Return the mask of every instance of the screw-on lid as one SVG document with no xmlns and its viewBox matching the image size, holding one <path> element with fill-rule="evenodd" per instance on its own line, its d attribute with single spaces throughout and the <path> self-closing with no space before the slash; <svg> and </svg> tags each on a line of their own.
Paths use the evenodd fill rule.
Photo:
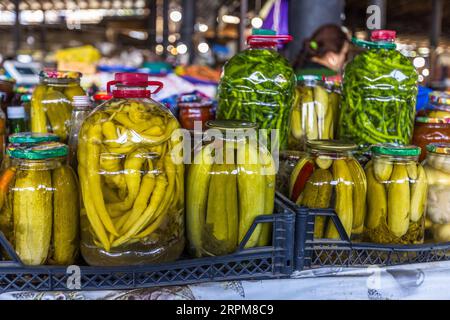
<svg viewBox="0 0 450 320">
<path fill-rule="evenodd" d="M 23 106 L 8 106 L 7 109 L 7 115 L 8 119 L 20 119 L 25 118 L 25 110 Z"/>
<path fill-rule="evenodd" d="M 64 144 L 57 142 L 48 142 L 35 145 L 15 145 L 9 146 L 7 150 L 7 154 L 12 158 L 32 160 L 42 160 L 68 156 L 67 155 L 68 151 L 68 146 Z"/>
<path fill-rule="evenodd" d="M 148 74 L 142 73 L 115 73 L 115 80 L 107 82 L 107 92 L 112 94 L 114 98 L 143 98 L 150 97 L 151 94 L 155 94 L 159 92 L 163 87 L 163 83 L 159 81 L 148 81 Z M 148 90 L 144 89 L 150 86 L 155 86 L 158 88 L 152 92 Z M 111 91 L 111 86 L 116 86 L 115 90 Z"/>
<path fill-rule="evenodd" d="M 89 97 L 87 96 L 74 96 L 72 99 L 72 105 L 75 107 L 90 107 L 91 105 L 91 101 Z"/>
<path fill-rule="evenodd" d="M 351 151 L 356 150 L 357 146 L 356 144 L 348 142 L 337 140 L 310 140 L 308 141 L 307 142 L 307 147 L 311 149 L 318 150 L 326 151 L 337 152 Z"/>
<path fill-rule="evenodd" d="M 392 30 L 375 30 L 371 32 L 371 40 L 374 41 L 394 41 L 396 38 L 396 31 Z"/>
<path fill-rule="evenodd" d="M 450 154 L 450 143 L 431 143 L 426 146 L 427 151 L 432 153 L 445 154 Z"/>
<path fill-rule="evenodd" d="M 23 133 L 18 133 L 10 135 L 8 139 L 10 143 L 15 144 L 34 144 L 46 142 L 58 142 L 59 140 L 59 136 L 55 134 L 51 133 L 43 133 L 25 132 L 21 132 Z"/>
<path fill-rule="evenodd" d="M 113 98 L 113 96 L 112 95 L 105 92 L 100 92 L 102 93 L 98 93 L 93 96 L 95 102 L 96 101 L 107 101 Z"/>
<path fill-rule="evenodd" d="M 276 31 L 271 29 L 252 29 L 252 35 L 276 35 Z"/>
<path fill-rule="evenodd" d="M 416 117 L 415 122 L 417 123 L 436 124 L 450 124 L 450 118 L 438 118 L 428 117 L 424 117 L 420 116 L 422 117 Z"/>
<path fill-rule="evenodd" d="M 421 152 L 421 148 L 413 145 L 402 145 L 386 143 L 387 144 L 378 144 L 371 147 L 372 154 L 373 153 L 378 155 L 403 156 L 419 156 Z"/>
<path fill-rule="evenodd" d="M 430 103 L 441 106 L 446 106 L 450 107 L 450 92 L 438 91 L 434 91 L 429 94 Z"/>
</svg>

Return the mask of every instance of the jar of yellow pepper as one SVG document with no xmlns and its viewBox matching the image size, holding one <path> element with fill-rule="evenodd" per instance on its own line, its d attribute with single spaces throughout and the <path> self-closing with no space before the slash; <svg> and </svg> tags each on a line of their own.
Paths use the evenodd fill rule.
<svg viewBox="0 0 450 320">
<path fill-rule="evenodd" d="M 151 93 L 157 93 L 162 87 L 162 82 L 148 81 L 148 74 L 132 73 L 116 73 L 115 80 L 108 83 L 108 91 L 114 97 L 100 106 L 84 121 L 79 134 L 78 155 L 78 168 L 83 204 L 81 215 L 82 232 L 81 252 L 86 261 L 92 265 L 125 265 L 163 262 L 177 259 L 184 248 L 184 164 L 174 156 L 178 141 L 172 138 L 172 133 L 179 128 L 179 123 L 169 110 L 150 98 Z M 147 89 L 151 87 L 158 87 L 154 92 Z"/>
</svg>

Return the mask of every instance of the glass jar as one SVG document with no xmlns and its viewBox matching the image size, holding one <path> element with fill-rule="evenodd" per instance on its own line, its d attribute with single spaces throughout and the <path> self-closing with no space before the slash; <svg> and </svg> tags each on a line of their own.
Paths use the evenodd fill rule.
<svg viewBox="0 0 450 320">
<path fill-rule="evenodd" d="M 442 91 L 432 91 L 429 96 L 429 103 L 426 108 L 426 112 L 427 116 L 434 118 L 450 118 L 450 93 Z"/>
<path fill-rule="evenodd" d="M 414 130 L 413 141 L 412 140 L 413 145 L 419 146 L 422 151 L 418 161 L 423 161 L 427 154 L 426 146 L 431 143 L 446 142 L 450 142 L 450 118 L 440 118 L 420 117 L 416 117 Z"/>
<path fill-rule="evenodd" d="M 380 144 L 372 147 L 373 158 L 365 167 L 368 185 L 367 194 L 367 214 L 365 224 L 365 237 L 367 241 L 380 244 L 419 244 L 423 242 L 424 238 L 425 211 L 427 199 L 427 178 L 423 166 L 417 163 L 421 148 L 414 146 L 403 146 L 391 144 Z"/>
<path fill-rule="evenodd" d="M 341 111 L 339 135 L 341 139 L 355 142 L 363 150 L 368 150 L 372 144 L 387 143 L 411 144 L 414 123 L 416 99 L 418 88 L 418 74 L 410 60 L 397 51 L 395 42 L 396 36 L 395 31 L 383 30 L 372 31 L 371 41 L 353 40 L 354 43 L 368 49 L 358 55 L 346 65 L 343 80 L 343 98 Z"/>
<path fill-rule="evenodd" d="M 30 146 L 12 146 L 8 148 L 8 154 L 11 159 L 10 166 L 3 171 L 0 177 L 1 185 L 1 195 L 0 227 L 25 265 L 41 265 L 45 264 L 70 265 L 75 262 L 79 249 L 79 199 L 77 179 L 72 169 L 66 165 L 67 145 L 55 142 Z"/>
<path fill-rule="evenodd" d="M 25 116 L 26 124 L 28 128 L 30 127 L 30 123 L 31 105 L 31 94 L 25 93 L 26 94 L 22 94 L 20 98 L 20 104 L 24 107 L 25 111 Z"/>
<path fill-rule="evenodd" d="M 295 86 L 296 81 L 294 72 L 288 61 L 276 51 L 278 45 L 292 40 L 292 36 L 282 35 L 277 35 L 269 30 L 254 30 L 252 35 L 248 37 L 247 42 L 249 48 L 237 54 L 225 64 L 218 89 L 218 98 L 217 119 L 231 119 L 251 121 L 258 124 L 259 129 L 278 129 L 279 147 L 284 150 L 287 146 L 289 123 L 289 113 L 294 100 Z"/>
<path fill-rule="evenodd" d="M 280 152 L 279 157 L 279 168 L 276 177 L 276 190 L 281 193 L 285 195 L 289 195 L 289 181 L 291 174 L 299 160 L 306 156 L 306 152 L 293 150 L 286 150 Z"/>
<path fill-rule="evenodd" d="M 194 126 L 196 121 L 201 123 L 201 128 L 205 129 L 207 121 L 213 120 L 213 114 L 212 109 L 213 105 L 211 100 L 207 99 L 202 99 L 195 95 L 191 95 L 194 99 L 188 100 L 186 95 L 181 97 L 185 99 L 178 102 L 179 116 L 180 123 L 183 128 L 190 130 L 194 130 Z"/>
<path fill-rule="evenodd" d="M 428 192 L 427 217 L 431 223 L 431 228 L 430 228 L 434 241 L 439 242 L 450 242 L 450 143 L 434 143 L 427 146 L 427 156 L 423 164 L 428 181 Z"/>
<path fill-rule="evenodd" d="M 315 76 L 300 76 L 298 79 L 298 84 L 293 105 L 290 114 L 290 126 L 288 144 L 289 150 L 305 150 L 307 140 L 334 140 L 339 117 L 340 101 L 340 96 L 335 89 L 333 91 L 333 86 L 324 82 L 321 77 Z"/>
<path fill-rule="evenodd" d="M 80 82 L 81 74 L 76 72 L 42 71 L 40 75 L 40 84 L 34 89 L 31 101 L 31 131 L 41 133 L 51 132 L 57 134 L 60 138 L 62 142 L 66 142 L 68 138 L 72 107 L 71 102 L 74 96 L 85 95 L 84 91 L 80 86 Z"/>
<path fill-rule="evenodd" d="M 82 235 L 81 252 L 87 263 L 91 265 L 129 265 L 155 263 L 176 260 L 180 255 L 184 246 L 184 163 L 175 163 L 173 153 L 179 142 L 171 139 L 173 132 L 180 127 L 178 122 L 167 108 L 151 99 L 151 91 L 146 88 L 153 86 L 158 87 L 153 93 L 159 92 L 163 86 L 161 82 L 148 81 L 148 75 L 140 73 L 115 73 L 115 80 L 108 82 L 108 91 L 114 97 L 96 108 L 84 121 L 79 134 L 78 149 L 78 172 L 80 180 L 83 205 L 81 220 Z"/>
<path fill-rule="evenodd" d="M 14 134 L 22 132 L 26 132 L 28 131 L 26 119 L 25 108 L 22 106 L 9 106 L 7 107 L 8 129 L 8 133 L 10 134 Z"/>
<path fill-rule="evenodd" d="M 72 103 L 73 109 L 70 122 L 70 128 L 68 141 L 69 149 L 68 158 L 68 162 L 74 170 L 77 170 L 78 163 L 77 160 L 78 136 L 82 124 L 92 110 L 92 104 L 88 96 L 74 96 Z"/>
<path fill-rule="evenodd" d="M 250 228 L 255 218 L 261 215 L 273 214 L 275 191 L 275 162 L 266 147 L 262 145 L 257 145 L 256 130 L 256 124 L 242 121 L 220 120 L 207 122 L 208 129 L 202 144 L 195 149 L 193 163 L 189 166 L 186 187 L 186 215 L 187 231 L 190 252 L 196 257 L 223 255 L 234 252 Z M 269 245 L 271 238 L 271 224 L 261 224 L 256 227 L 245 248 Z"/>
<path fill-rule="evenodd" d="M 351 153 L 356 149 L 356 145 L 334 140 L 312 140 L 307 142 L 308 155 L 299 161 L 292 172 L 289 183 L 289 198 L 296 204 L 311 208 L 334 208 L 349 238 L 357 241 L 362 234 L 366 212 L 366 198 L 367 184 L 364 171 L 358 162 Z M 333 222 L 325 217 L 316 217 L 314 232 L 314 238 L 341 239 Z"/>
</svg>

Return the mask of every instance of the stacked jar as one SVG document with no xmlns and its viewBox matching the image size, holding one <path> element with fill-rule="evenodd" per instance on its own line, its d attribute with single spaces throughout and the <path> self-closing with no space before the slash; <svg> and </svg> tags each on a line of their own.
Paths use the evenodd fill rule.
<svg viewBox="0 0 450 320">
<path fill-rule="evenodd" d="M 76 72 L 46 71 L 42 71 L 40 75 L 40 84 L 34 90 L 31 100 L 31 131 L 41 133 L 51 132 L 57 134 L 60 138 L 62 142 L 66 142 L 68 138 L 72 107 L 71 103 L 74 96 L 86 95 L 84 91 L 80 86 L 80 82 L 81 74 Z"/>
<path fill-rule="evenodd" d="M 288 146 L 290 150 L 305 150 L 307 140 L 330 140 L 335 139 L 338 125 L 340 108 L 340 95 L 336 85 L 332 83 L 323 81 L 322 77 L 314 76 L 305 76 L 298 77 L 294 102 L 290 114 L 290 127 L 288 141 Z"/>
</svg>

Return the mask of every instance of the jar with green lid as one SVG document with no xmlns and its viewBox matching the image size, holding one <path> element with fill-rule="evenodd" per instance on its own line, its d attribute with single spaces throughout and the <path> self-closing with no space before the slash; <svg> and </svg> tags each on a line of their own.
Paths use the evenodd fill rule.
<svg viewBox="0 0 450 320">
<path fill-rule="evenodd" d="M 297 78 L 297 85 L 294 102 L 290 115 L 290 126 L 288 142 L 288 146 L 290 150 L 305 150 L 307 140 L 332 140 L 336 138 L 336 133 L 339 119 L 340 101 L 340 95 L 332 83 L 324 81 L 322 77 L 302 75 Z"/>
<path fill-rule="evenodd" d="M 272 129 L 278 130 L 278 144 L 282 150 L 287 148 L 289 120 L 289 115 L 294 99 L 295 83 L 295 73 L 287 60 L 277 52 L 278 46 L 291 41 L 292 37 L 288 35 L 277 35 L 274 30 L 254 29 L 252 35 L 247 38 L 248 49 L 240 52 L 233 57 L 224 65 L 221 79 L 218 88 L 218 96 L 217 119 L 234 119 L 254 122 L 258 124 L 259 129 L 267 129 L 269 134 Z"/>
<path fill-rule="evenodd" d="M 358 240 L 362 234 L 366 212 L 366 197 L 367 185 L 364 171 L 352 154 L 357 147 L 355 144 L 334 140 L 312 140 L 307 142 L 307 156 L 299 160 L 290 177 L 289 196 L 292 201 L 299 205 L 311 208 L 334 208 L 347 234 L 351 239 Z M 333 222 L 325 217 L 316 217 L 314 232 L 314 238 L 340 239 L 338 232 Z"/>
<path fill-rule="evenodd" d="M 0 180 L 1 209 L 0 214 L 0 228 L 6 236 L 25 265 L 41 265 L 45 264 L 68 265 L 75 263 L 79 250 L 79 195 L 77 179 L 73 170 L 66 164 L 67 146 L 58 142 L 48 142 L 35 145 L 12 145 L 8 148 L 7 153 L 11 159 L 10 166 L 3 171 Z"/>
<path fill-rule="evenodd" d="M 427 217 L 431 222 L 431 228 L 430 228 L 434 241 L 439 242 L 450 242 L 450 143 L 434 143 L 427 145 L 428 153 L 423 165 L 428 181 L 428 192 L 427 213 Z"/>
<path fill-rule="evenodd" d="M 60 138 L 62 142 L 66 142 L 69 134 L 69 129 L 72 110 L 72 100 L 74 96 L 78 96 L 86 94 L 80 85 L 81 74 L 77 72 L 49 71 L 42 71 L 40 75 L 40 84 L 34 89 L 31 100 L 31 131 L 41 133 L 51 132 L 57 134 Z"/>
<path fill-rule="evenodd" d="M 424 241 L 424 227 L 428 185 L 426 173 L 422 165 L 418 163 L 418 158 L 421 152 L 421 148 L 414 146 L 402 146 L 394 144 L 380 144 L 372 146 L 371 150 L 373 155 L 372 159 L 365 167 L 367 179 L 367 214 L 365 222 L 365 237 L 367 241 L 382 244 L 418 244 Z"/>
<path fill-rule="evenodd" d="M 355 142 L 364 151 L 369 150 L 371 145 L 381 143 L 389 143 L 410 144 L 413 132 L 416 100 L 418 89 L 418 73 L 409 59 L 396 50 L 396 32 L 391 30 L 376 30 L 371 32 L 371 41 L 365 41 L 358 39 L 352 39 L 355 44 L 366 49 L 354 57 L 354 59 L 346 65 L 343 78 L 343 98 L 341 111 L 339 135 L 341 139 Z"/>
<path fill-rule="evenodd" d="M 207 121 L 207 130 L 201 145 L 195 147 L 193 160 L 189 167 L 186 185 L 186 214 L 187 232 L 190 251 L 195 257 L 224 255 L 234 252 L 250 228 L 256 216 L 273 214 L 275 191 L 275 161 L 265 146 L 257 144 L 256 130 L 256 124 L 242 121 L 224 120 L 220 121 Z M 257 226 L 245 247 L 269 246 L 271 238 L 271 223 Z"/>
</svg>

